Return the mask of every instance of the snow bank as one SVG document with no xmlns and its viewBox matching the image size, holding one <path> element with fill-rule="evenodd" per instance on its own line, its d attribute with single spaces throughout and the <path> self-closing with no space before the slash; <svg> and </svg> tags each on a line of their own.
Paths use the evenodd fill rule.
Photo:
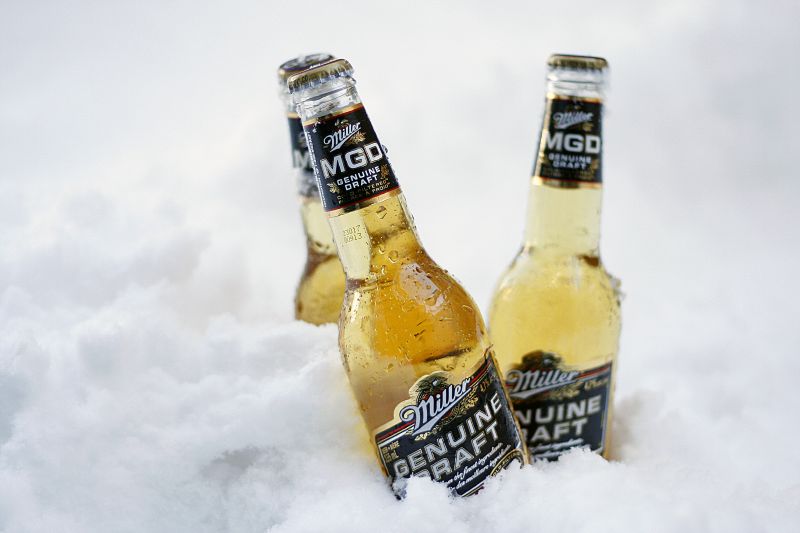
<svg viewBox="0 0 800 533">
<path fill-rule="evenodd" d="M 800 480 L 798 371 L 796 211 L 796 69 L 788 68 L 800 47 L 797 5 L 777 3 L 768 13 L 742 3 L 680 2 L 647 7 L 636 4 L 484 7 L 437 4 L 413 10 L 344 5 L 358 24 L 342 31 L 312 17 L 316 6 L 303 4 L 308 30 L 301 34 L 290 23 L 299 8 L 237 4 L 218 11 L 189 4 L 127 8 L 5 5 L 0 21 L 0 245 L 0 529 L 7 532 L 92 532 L 539 531 L 796 531 L 800 520 Z M 543 61 L 551 51 L 593 52 L 610 58 L 612 89 L 607 125 L 603 257 L 626 291 L 612 462 L 576 450 L 558 462 L 510 472 L 475 497 L 456 502 L 427 480 L 412 480 L 407 500 L 396 502 L 377 467 L 339 363 L 334 326 L 319 328 L 291 321 L 291 295 L 303 260 L 302 241 L 291 184 L 285 126 L 275 94 L 274 66 L 296 52 L 327 49 L 352 59 L 364 99 L 398 174 L 428 249 L 484 304 L 518 243 L 523 224 L 524 200 L 541 110 Z"/>
<path fill-rule="evenodd" d="M 396 503 L 373 459 L 338 359 L 333 326 L 318 328 L 299 323 L 266 328 L 221 315 L 200 335 L 185 328 L 174 313 L 160 311 L 154 290 L 122 297 L 110 307 L 67 326 L 45 325 L 22 292 L 9 289 L 3 299 L 3 395 L 4 415 L 0 509 L 5 531 L 369 531 L 442 530 L 477 531 L 547 531 L 614 531 L 622 529 L 649 531 L 794 531 L 798 514 L 797 456 L 787 434 L 785 413 L 769 411 L 772 401 L 750 402 L 751 376 L 734 371 L 728 378 L 693 379 L 687 384 L 674 383 L 682 372 L 659 368 L 660 386 L 647 390 L 628 382 L 617 408 L 615 462 L 577 451 L 555 464 L 540 464 L 510 473 L 474 498 L 453 502 L 442 488 L 422 480 L 412 482 L 407 501 Z"/>
</svg>

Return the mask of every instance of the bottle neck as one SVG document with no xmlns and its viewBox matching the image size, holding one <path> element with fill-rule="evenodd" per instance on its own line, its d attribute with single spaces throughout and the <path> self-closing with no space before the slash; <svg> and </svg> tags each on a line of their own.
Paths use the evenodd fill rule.
<svg viewBox="0 0 800 533">
<path fill-rule="evenodd" d="M 571 189 L 551 186 L 533 178 L 530 190 L 524 242 L 524 247 L 529 250 L 534 249 L 556 255 L 599 256 L 600 225 L 602 188 L 577 188 Z"/>
<path fill-rule="evenodd" d="M 314 183 L 314 197 L 301 197 L 300 202 L 300 209 L 301 217 L 306 238 L 307 249 L 309 258 L 314 255 L 321 256 L 336 256 L 336 248 L 331 233 L 326 213 L 323 211 L 316 188 Z"/>
<path fill-rule="evenodd" d="M 376 280 L 392 269 L 387 267 L 422 252 L 413 222 L 383 146 L 380 142 L 350 78 L 339 78 L 313 91 L 300 93 L 297 109 L 303 123 L 323 204 L 327 214 L 340 259 L 349 280 Z"/>
<path fill-rule="evenodd" d="M 319 119 L 357 104 L 361 104 L 361 100 L 355 87 L 355 81 L 351 78 L 344 77 L 332 80 L 321 86 L 303 90 L 289 99 L 288 109 L 297 113 L 304 123 L 314 119 Z"/>
<path fill-rule="evenodd" d="M 353 211 L 345 212 L 329 218 L 331 230 L 347 279 L 361 283 L 373 283 L 395 272 L 397 268 L 405 264 L 419 262 L 414 259 L 424 253 L 404 197 L 400 192 L 368 206 Z"/>
<path fill-rule="evenodd" d="M 600 222 L 602 195 L 602 123 L 603 103 L 602 80 L 597 73 L 550 71 L 547 88 L 548 92 L 538 152 L 531 184 L 524 248 L 561 255 L 599 256 Z"/>
</svg>

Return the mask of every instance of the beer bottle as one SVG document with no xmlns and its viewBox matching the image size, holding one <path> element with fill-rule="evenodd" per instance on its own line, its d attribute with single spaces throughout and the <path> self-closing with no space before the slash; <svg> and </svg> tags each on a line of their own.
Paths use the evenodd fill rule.
<svg viewBox="0 0 800 533">
<path fill-rule="evenodd" d="M 292 161 L 295 172 L 302 220 L 306 238 L 306 263 L 296 290 L 295 299 L 295 318 L 314 324 L 334 323 L 338 321 L 343 299 L 345 279 L 341 264 L 337 256 L 325 213 L 322 208 L 301 122 L 290 99 L 286 85 L 289 76 L 333 58 L 330 54 L 312 54 L 298 57 L 285 62 L 278 69 L 280 92 L 287 114 L 292 153 Z"/>
<path fill-rule="evenodd" d="M 342 59 L 322 64 L 290 78 L 289 87 L 298 104 L 324 206 L 347 280 L 344 305 L 339 326 L 339 347 L 348 378 L 380 462 L 399 498 L 403 495 L 406 478 L 420 475 L 445 484 L 454 495 L 471 495 L 480 489 L 486 480 L 513 462 L 522 465 L 527 457 L 494 358 L 479 309 L 460 284 L 430 258 L 422 246 L 397 179 L 356 90 L 350 64 Z"/>
<path fill-rule="evenodd" d="M 602 122 L 606 60 L 596 57 L 553 55 L 548 60 L 547 97 L 539 147 L 530 189 L 526 230 L 522 248 L 500 281 L 490 309 L 490 330 L 497 356 L 531 459 L 554 459 L 571 447 L 584 446 L 605 456 L 608 452 L 615 368 L 620 330 L 620 308 L 616 282 L 605 269 L 599 256 L 600 214 L 602 191 Z"/>
</svg>

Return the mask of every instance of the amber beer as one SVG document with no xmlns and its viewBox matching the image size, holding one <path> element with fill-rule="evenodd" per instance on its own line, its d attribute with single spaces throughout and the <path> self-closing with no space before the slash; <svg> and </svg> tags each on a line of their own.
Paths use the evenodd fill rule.
<svg viewBox="0 0 800 533">
<path fill-rule="evenodd" d="M 289 88 L 297 101 L 322 198 L 347 280 L 338 341 L 346 373 L 381 464 L 399 497 L 403 495 L 406 478 L 420 475 L 445 484 L 455 495 L 475 494 L 489 477 L 495 475 L 512 463 L 523 464 L 527 458 L 477 305 L 458 282 L 433 261 L 422 246 L 397 179 L 357 92 L 349 62 L 336 59 L 289 78 Z"/>
<path fill-rule="evenodd" d="M 608 274 L 600 259 L 599 246 L 602 187 L 602 123 L 606 61 L 597 57 L 554 55 L 548 60 L 547 99 L 537 159 L 531 183 L 526 230 L 522 249 L 500 281 L 490 309 L 490 329 L 497 357 L 532 459 L 554 459 L 572 447 L 583 446 L 607 456 L 609 444 L 615 369 L 620 330 L 620 305 L 616 280 Z"/>
<path fill-rule="evenodd" d="M 285 62 L 278 69 L 280 92 L 287 114 L 292 154 L 292 164 L 294 168 L 307 249 L 306 262 L 295 293 L 295 318 L 314 324 L 334 323 L 338 321 L 344 294 L 344 273 L 337 255 L 326 216 L 321 204 L 301 122 L 289 95 L 286 83 L 290 76 L 317 64 L 333 59 L 330 54 L 312 54 L 300 56 Z"/>
</svg>

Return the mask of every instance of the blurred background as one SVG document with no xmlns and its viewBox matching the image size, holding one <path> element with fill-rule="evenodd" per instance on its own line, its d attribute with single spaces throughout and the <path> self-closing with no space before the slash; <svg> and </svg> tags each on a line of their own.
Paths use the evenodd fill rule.
<svg viewBox="0 0 800 533">
<path fill-rule="evenodd" d="M 13 435 L 13 418 L 39 382 L 13 378 L 20 364 L 33 376 L 75 352 L 98 380 L 126 379 L 122 361 L 149 357 L 178 368 L 193 360 L 193 344 L 168 341 L 172 329 L 205 332 L 222 317 L 266 331 L 292 321 L 292 300 L 305 252 L 293 181 L 284 109 L 278 98 L 276 67 L 302 52 L 329 52 L 352 61 L 362 97 L 381 140 L 386 146 L 429 254 L 461 280 L 485 311 L 497 280 L 520 246 L 529 183 L 543 108 L 545 61 L 552 52 L 604 55 L 611 65 L 605 122 L 602 257 L 625 291 L 619 379 L 621 442 L 631 442 L 641 395 L 653 390 L 694 429 L 727 420 L 703 438 L 733 443 L 720 458 L 720 468 L 745 455 L 754 459 L 742 468 L 788 486 L 797 483 L 796 427 L 782 418 L 800 407 L 794 376 L 800 371 L 798 313 L 798 217 L 800 4 L 796 1 L 696 0 L 549 2 L 99 2 L 2 2 L 0 10 L 0 313 L 3 377 L 0 437 Z M 138 344 L 127 341 L 150 320 L 169 325 Z M 662 438 L 656 430 L 637 445 L 642 454 L 650 453 Z M 696 453 L 690 438 L 676 445 L 687 454 Z M 72 370 L 66 363 L 58 383 L 69 383 Z M 90 344 L 80 344 L 104 316 Z M 197 373 L 223 368 L 221 358 Z"/>
</svg>

